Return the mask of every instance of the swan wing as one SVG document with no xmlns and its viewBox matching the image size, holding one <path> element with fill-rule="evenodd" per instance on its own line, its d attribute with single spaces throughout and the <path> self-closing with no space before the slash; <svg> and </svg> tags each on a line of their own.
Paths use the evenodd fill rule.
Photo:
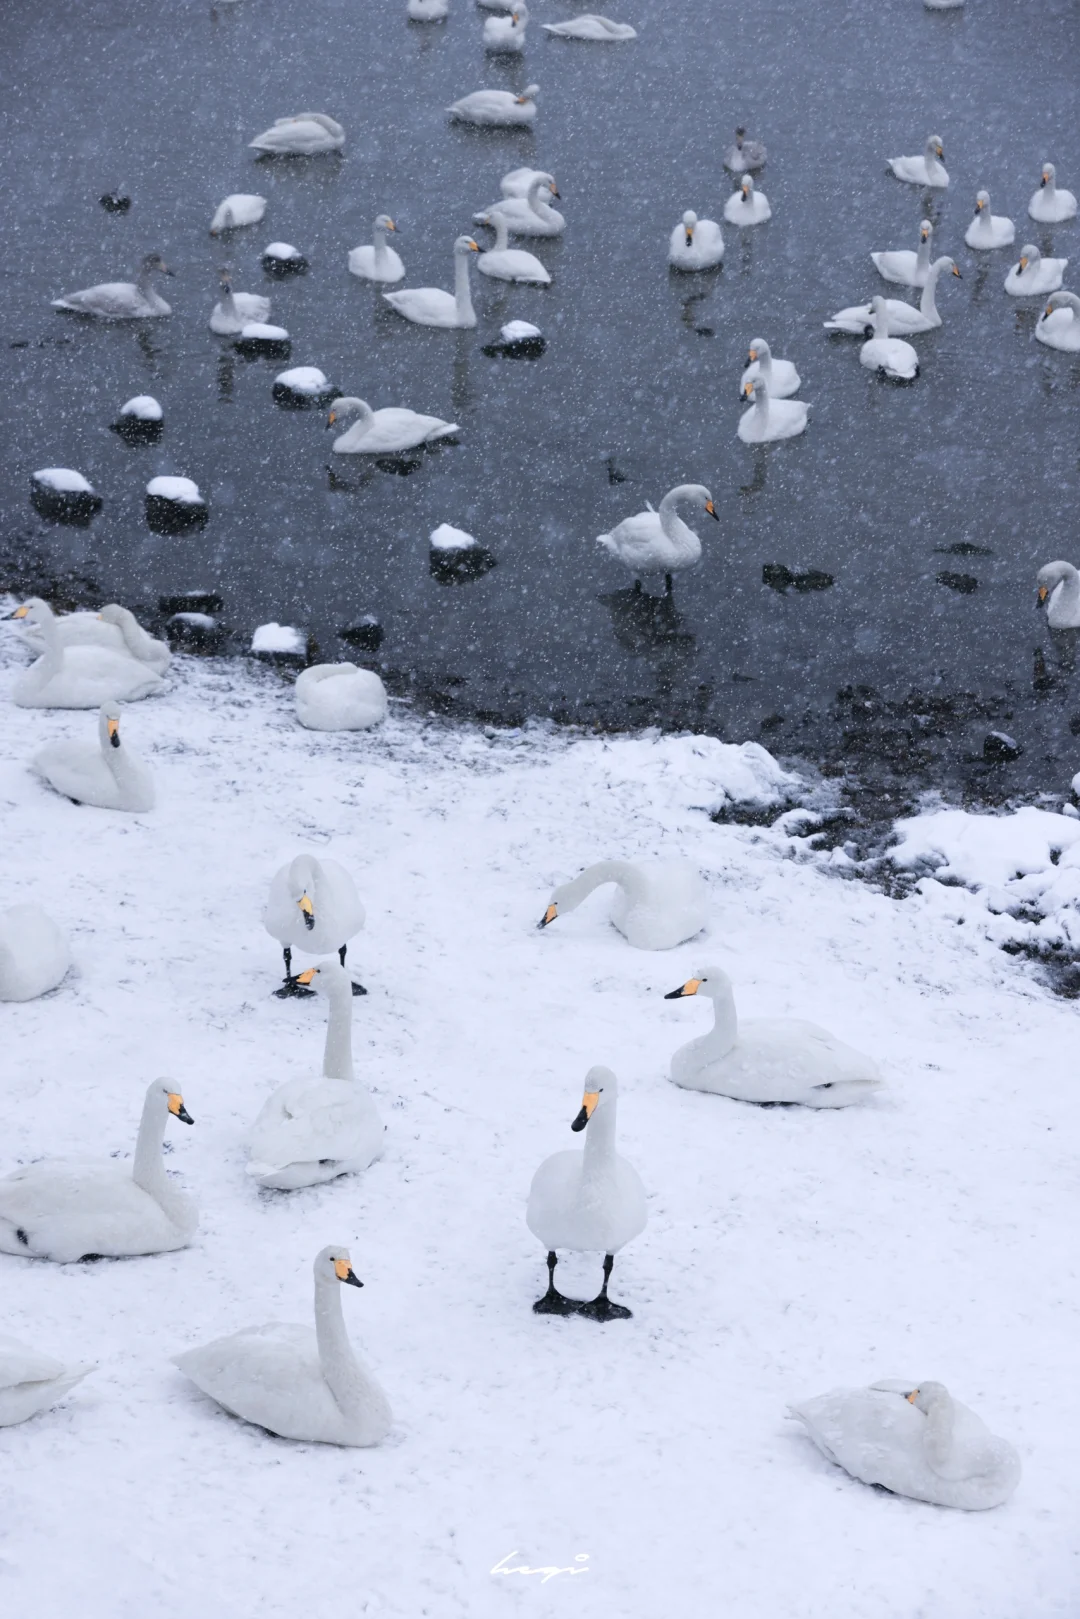
<svg viewBox="0 0 1080 1619">
<path fill-rule="evenodd" d="M 434 325 L 456 324 L 457 314 L 455 297 L 442 289 L 418 288 L 383 294 L 384 299 L 400 314 L 416 323 Z"/>
<path fill-rule="evenodd" d="M 321 1078 L 286 1082 L 267 1100 L 253 1125 L 249 1140 L 250 1157 L 249 1172 L 256 1176 L 292 1164 L 318 1164 L 325 1161 L 370 1163 L 382 1148 L 383 1127 L 369 1093 L 361 1082 Z"/>
<path fill-rule="evenodd" d="M 49 1258 L 62 1262 L 77 1260 L 88 1254 L 118 1256 L 162 1251 L 186 1245 L 195 1224 L 181 1228 L 148 1193 L 134 1183 L 128 1168 L 119 1162 L 87 1162 L 57 1160 L 26 1166 L 0 1182 L 0 1251 Z"/>
</svg>

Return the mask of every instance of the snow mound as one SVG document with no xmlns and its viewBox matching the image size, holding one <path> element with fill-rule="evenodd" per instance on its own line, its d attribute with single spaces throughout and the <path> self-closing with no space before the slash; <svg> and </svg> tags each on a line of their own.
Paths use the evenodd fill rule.
<svg viewBox="0 0 1080 1619">
<path fill-rule="evenodd" d="M 240 334 L 240 340 L 249 342 L 258 341 L 278 343 L 289 341 L 289 332 L 284 328 L 270 324 L 255 322 L 250 322 L 243 327 Z"/>
<path fill-rule="evenodd" d="M 275 379 L 275 384 L 294 393 L 316 395 L 328 389 L 330 381 L 321 370 L 315 367 L 298 367 L 280 373 Z"/>
<path fill-rule="evenodd" d="M 304 257 L 297 248 L 291 244 L 280 242 L 271 242 L 263 251 L 262 257 L 278 260 L 294 260 Z"/>
<path fill-rule="evenodd" d="M 256 628 L 251 643 L 251 651 L 257 653 L 276 653 L 303 654 L 306 649 L 306 637 L 301 631 L 294 627 L 271 622 Z"/>
<path fill-rule="evenodd" d="M 504 342 L 510 343 L 534 340 L 541 337 L 542 333 L 538 327 L 524 320 L 512 320 L 501 327 L 500 335 Z"/>
<path fill-rule="evenodd" d="M 147 421 L 161 421 L 163 417 L 163 411 L 159 402 L 151 396 L 143 395 L 133 397 L 123 404 L 119 413 L 121 417 L 132 417 L 138 420 Z"/>
<path fill-rule="evenodd" d="M 32 475 L 33 481 L 44 488 L 63 494 L 94 494 L 93 487 L 84 476 L 77 471 L 67 468 L 46 468 L 35 471 Z"/>
<path fill-rule="evenodd" d="M 439 551 L 467 550 L 476 547 L 479 542 L 470 534 L 447 523 L 442 523 L 430 533 L 430 543 L 432 548 Z"/>
<path fill-rule="evenodd" d="M 620 737 L 617 748 L 598 738 L 575 743 L 583 767 L 598 774 L 606 785 L 645 784 L 680 809 L 699 809 L 713 815 L 726 804 L 780 805 L 804 785 L 798 777 L 784 770 L 764 747 L 752 741 L 732 745 L 704 735 L 668 736 L 653 731 L 639 736 Z"/>
<path fill-rule="evenodd" d="M 151 480 L 146 487 L 146 494 L 151 497 L 175 502 L 187 505 L 200 505 L 205 503 L 197 485 L 193 480 L 179 476 L 158 476 Z"/>
</svg>

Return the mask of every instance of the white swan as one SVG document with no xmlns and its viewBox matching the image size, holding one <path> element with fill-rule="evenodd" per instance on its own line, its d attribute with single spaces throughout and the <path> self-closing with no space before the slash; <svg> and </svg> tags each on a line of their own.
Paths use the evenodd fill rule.
<svg viewBox="0 0 1080 1619">
<path fill-rule="evenodd" d="M 294 689 L 297 718 L 305 728 L 326 731 L 345 731 L 371 728 L 385 719 L 388 711 L 388 698 L 383 682 L 374 671 L 363 669 L 350 662 L 311 665 L 298 675 Z"/>
<path fill-rule="evenodd" d="M 764 144 L 758 141 L 746 139 L 746 129 L 740 126 L 735 131 L 735 141 L 725 152 L 724 165 L 729 171 L 738 174 L 758 169 L 765 165 L 767 158 L 767 152 Z"/>
<path fill-rule="evenodd" d="M 766 378 L 760 375 L 755 379 L 743 382 L 740 394 L 752 402 L 751 408 L 742 413 L 737 428 L 737 435 L 744 443 L 760 443 L 778 441 L 798 436 L 805 431 L 808 419 L 809 404 L 796 400 L 771 398 Z"/>
<path fill-rule="evenodd" d="M 421 22 L 436 22 L 445 20 L 449 14 L 449 7 L 448 0 L 407 0 L 406 13 L 410 20 Z"/>
<path fill-rule="evenodd" d="M 365 912 L 350 874 L 336 861 L 303 853 L 278 870 L 273 877 L 263 915 L 264 928 L 282 944 L 286 976 L 278 995 L 310 994 L 311 990 L 297 989 L 291 965 L 293 947 L 307 954 L 323 955 L 336 950 L 344 967 L 347 944 L 364 925 Z M 361 985 L 355 984 L 353 993 L 364 994 Z"/>
<path fill-rule="evenodd" d="M 1005 216 L 994 216 L 991 211 L 991 200 L 988 192 L 984 189 L 977 192 L 974 216 L 965 233 L 965 243 L 975 250 L 991 250 L 1012 244 L 1015 237 L 1015 227 L 1013 221 Z"/>
<path fill-rule="evenodd" d="M 555 237 L 565 230 L 565 217 L 549 205 L 548 198 L 560 198 L 553 175 L 543 171 L 533 171 L 525 197 L 506 196 L 473 216 L 475 222 L 489 223 L 492 214 L 499 213 L 505 220 L 511 234 L 528 237 Z"/>
<path fill-rule="evenodd" d="M 409 289 L 382 295 L 395 311 L 413 323 L 443 329 L 474 328 L 478 321 L 472 304 L 468 262 L 468 255 L 480 251 L 477 243 L 470 236 L 459 236 L 454 243 L 455 289 L 453 294 L 434 288 Z"/>
<path fill-rule="evenodd" d="M 888 1379 L 864 1388 L 839 1388 L 790 1408 L 788 1415 L 802 1423 L 811 1440 L 826 1457 L 863 1483 L 883 1486 L 896 1494 L 936 1504 L 970 1510 L 984 1510 L 1003 1504 L 1016 1489 L 1022 1466 L 1013 1445 L 993 1435 L 971 1410 L 954 1400 L 942 1384 Z"/>
<path fill-rule="evenodd" d="M 1075 217 L 1077 213 L 1077 198 L 1071 191 L 1057 188 L 1055 166 L 1051 163 L 1043 163 L 1039 188 L 1033 193 L 1028 206 L 1029 216 L 1042 223 L 1062 223 Z"/>
<path fill-rule="evenodd" d="M 114 320 L 164 317 L 171 314 L 171 307 L 154 289 L 151 279 L 154 274 L 174 275 L 156 252 L 142 258 L 136 282 L 99 284 L 52 301 L 52 308 Z"/>
<path fill-rule="evenodd" d="M 1072 563 L 1060 560 L 1045 564 L 1037 574 L 1037 604 L 1047 608 L 1047 621 L 1051 629 L 1066 630 L 1080 628 L 1080 573 Z"/>
<path fill-rule="evenodd" d="M 944 165 L 944 154 L 941 139 L 938 135 L 931 135 L 927 138 L 922 156 L 905 156 L 887 159 L 887 164 L 897 178 L 908 183 L 944 189 L 949 185 L 949 177 Z"/>
<path fill-rule="evenodd" d="M 482 31 L 482 43 L 488 53 L 520 53 L 524 50 L 529 12 L 524 0 L 520 0 L 509 15 L 492 15 L 485 20 Z"/>
<path fill-rule="evenodd" d="M 353 397 L 341 397 L 332 401 L 327 426 L 332 427 L 339 418 L 355 414 L 359 418 L 349 429 L 334 440 L 332 448 L 338 454 L 364 453 L 390 455 L 403 452 L 451 436 L 459 431 L 457 424 L 400 407 L 385 407 L 374 411 L 364 400 Z"/>
<path fill-rule="evenodd" d="M 122 1257 L 170 1251 L 189 1245 L 199 1217 L 192 1199 L 175 1187 L 166 1174 L 161 1149 L 168 1117 L 192 1124 L 178 1089 L 169 1080 L 153 1080 L 146 1093 L 132 1166 L 112 1157 L 99 1160 L 45 1160 L 27 1165 L 0 1180 L 0 1252 L 67 1263 L 91 1256 Z"/>
<path fill-rule="evenodd" d="M 894 250 L 873 252 L 869 255 L 882 277 L 890 282 L 920 287 L 925 285 L 929 273 L 933 226 L 931 221 L 924 219 L 920 225 L 919 246 L 917 250 Z"/>
<path fill-rule="evenodd" d="M 223 200 L 215 212 L 210 227 L 210 235 L 215 235 L 259 223 L 265 216 L 267 203 L 265 198 L 256 194 L 231 194 Z"/>
<path fill-rule="evenodd" d="M 547 172 L 525 166 L 507 172 L 500 181 L 500 190 L 503 197 L 527 197 L 534 178 L 539 174 L 543 183 L 539 196 L 546 201 L 550 200 L 551 193 L 547 188 Z"/>
<path fill-rule="evenodd" d="M 763 377 L 767 385 L 770 399 L 783 399 L 794 395 L 801 387 L 801 379 L 794 364 L 786 360 L 774 358 L 768 343 L 763 338 L 753 338 L 748 351 L 748 364 L 741 377 L 741 386 Z"/>
<path fill-rule="evenodd" d="M 937 285 L 943 272 L 948 269 L 955 278 L 961 279 L 959 270 L 951 256 L 941 255 L 931 266 L 917 306 L 898 299 L 884 298 L 887 336 L 905 336 L 931 330 L 941 326 L 942 318 L 936 304 Z M 858 306 L 848 306 L 823 325 L 825 330 L 864 336 L 874 320 L 873 302 Z"/>
<path fill-rule="evenodd" d="M 373 226 L 373 243 L 356 247 L 348 253 L 348 267 L 351 273 L 364 279 L 387 284 L 403 279 L 405 273 L 403 262 L 395 250 L 388 245 L 387 233 L 397 233 L 397 228 L 392 218 L 383 213 L 376 217 Z"/>
<path fill-rule="evenodd" d="M 1035 337 L 1042 343 L 1065 352 L 1080 353 L 1080 297 L 1071 292 L 1058 291 L 1052 294 L 1046 307 L 1035 328 Z"/>
<path fill-rule="evenodd" d="M 1011 268 L 1004 282 L 1005 292 L 1017 297 L 1043 295 L 1057 291 L 1061 286 L 1068 259 L 1043 258 L 1038 248 L 1033 244 L 1028 244 L 1023 247 L 1018 263 Z"/>
<path fill-rule="evenodd" d="M 722 261 L 725 251 L 721 227 L 711 219 L 700 219 L 694 211 L 688 210 L 683 214 L 681 222 L 672 229 L 669 240 L 668 264 L 681 271 L 699 271 L 715 268 Z"/>
<path fill-rule="evenodd" d="M 105 646 L 81 644 L 65 645 L 57 632 L 57 621 L 44 605 L 31 604 L 25 617 L 40 630 L 45 649 L 43 655 L 17 678 L 12 689 L 12 700 L 21 707 L 98 708 L 104 701 L 134 701 L 162 690 L 164 683 L 155 670 L 124 651 Z"/>
<path fill-rule="evenodd" d="M 570 1128 L 586 1132 L 584 1151 L 568 1150 L 555 1153 L 540 1164 L 531 1182 L 526 1212 L 527 1226 L 547 1250 L 548 1290 L 533 1306 L 535 1313 L 576 1314 L 601 1321 L 632 1316 L 629 1308 L 610 1302 L 607 1290 L 615 1254 L 645 1228 L 648 1209 L 643 1185 L 635 1169 L 615 1149 L 618 1083 L 612 1070 L 596 1065 L 586 1075 L 582 1105 Z M 553 1285 L 558 1249 L 604 1254 L 603 1283 L 599 1294 L 590 1302 L 566 1298 Z"/>
<path fill-rule="evenodd" d="M 130 610 L 115 603 L 106 604 L 98 613 L 79 611 L 57 617 L 41 598 L 31 598 L 10 616 L 27 624 L 22 638 L 33 651 L 45 651 L 46 641 L 40 625 L 45 618 L 52 618 L 58 638 L 66 646 L 80 644 L 104 646 L 128 653 L 160 674 L 170 666 L 172 656 L 167 643 L 151 636 L 138 622 Z M 33 620 L 29 616 L 31 606 L 38 609 L 38 616 Z"/>
<path fill-rule="evenodd" d="M 121 744 L 119 707 L 115 704 L 105 704 L 100 708 L 97 745 L 68 740 L 52 741 L 34 755 L 30 765 L 54 790 L 78 803 L 137 813 L 150 811 L 156 802 L 153 778 L 144 762 Z"/>
<path fill-rule="evenodd" d="M 918 376 L 919 370 L 918 356 L 914 348 L 904 340 L 888 336 L 889 320 L 885 299 L 877 295 L 871 302 L 874 334 L 860 349 L 860 364 L 893 380 L 912 380 Z"/>
<path fill-rule="evenodd" d="M 509 248 L 509 229 L 507 219 L 497 206 L 481 221 L 494 229 L 496 240 L 493 248 L 481 253 L 477 263 L 478 270 L 485 275 L 505 281 L 549 286 L 552 278 L 546 268 L 536 256 L 524 250 Z"/>
<path fill-rule="evenodd" d="M 455 119 L 480 126 L 507 127 L 532 124 L 537 114 L 536 97 L 540 88 L 534 84 L 529 86 L 520 94 L 496 90 L 480 90 L 456 101 L 446 110 Z"/>
<path fill-rule="evenodd" d="M 92 1364 L 68 1366 L 6 1334 L 0 1334 L 0 1428 L 18 1424 L 58 1403 L 71 1388 L 96 1368 Z"/>
<path fill-rule="evenodd" d="M 636 949 L 669 950 L 692 938 L 704 928 L 708 919 L 708 893 L 700 874 L 691 864 L 681 860 L 656 861 L 643 864 L 609 859 L 590 866 L 576 878 L 555 889 L 538 927 L 547 928 L 556 918 L 577 908 L 597 887 L 614 882 L 618 889 L 610 913 L 610 922 Z"/>
<path fill-rule="evenodd" d="M 543 29 L 553 36 L 573 40 L 596 42 L 623 42 L 637 38 L 637 32 L 632 26 L 616 22 L 597 14 L 584 13 L 566 22 L 542 25 Z"/>
<path fill-rule="evenodd" d="M 0 1002 L 16 1002 L 34 999 L 52 990 L 63 980 L 71 966 L 71 955 L 67 939 L 52 918 L 36 904 L 25 903 L 0 911 Z"/>
<path fill-rule="evenodd" d="M 347 1248 L 334 1244 L 322 1250 L 315 1259 L 315 1331 L 299 1325 L 274 1322 L 248 1328 L 172 1357 L 178 1369 L 229 1413 L 287 1439 L 359 1447 L 378 1445 L 389 1433 L 394 1418 L 383 1390 L 353 1351 L 344 1325 L 339 1284 L 363 1285 L 353 1271 Z"/>
<path fill-rule="evenodd" d="M 771 217 L 771 207 L 765 194 L 756 190 L 752 176 L 748 173 L 743 176 L 738 190 L 729 197 L 724 206 L 724 216 L 727 222 L 741 227 L 745 227 L 765 222 Z"/>
<path fill-rule="evenodd" d="M 652 508 L 622 520 L 611 532 L 597 536 L 597 543 L 605 547 L 636 576 L 664 572 L 668 591 L 672 589 L 672 574 L 697 564 L 701 555 L 701 539 L 679 516 L 676 509 L 680 502 L 687 501 L 700 507 L 715 520 L 719 520 L 710 492 L 702 485 L 682 484 L 669 490 L 662 499 L 658 511 Z"/>
<path fill-rule="evenodd" d="M 713 1000 L 714 1025 L 711 1031 L 679 1048 L 671 1059 L 671 1078 L 677 1085 L 755 1103 L 799 1103 L 813 1107 L 842 1107 L 861 1101 L 882 1082 L 876 1063 L 813 1023 L 791 1018 L 738 1020 L 731 980 L 720 968 L 708 966 L 702 969 L 664 998 L 671 1000 L 702 994 Z"/>
<path fill-rule="evenodd" d="M 330 1003 L 321 1077 L 290 1080 L 278 1087 L 263 1105 L 250 1131 L 247 1173 L 262 1186 L 286 1191 L 319 1184 L 346 1174 L 361 1172 L 382 1154 L 385 1130 L 371 1095 L 354 1073 L 351 1042 L 353 983 L 343 966 L 331 958 L 299 975 L 301 986 L 313 985 Z"/>
<path fill-rule="evenodd" d="M 230 271 L 222 270 L 219 274 L 224 296 L 213 308 L 209 322 L 210 330 L 219 335 L 239 335 L 250 322 L 265 323 L 268 319 L 272 304 L 267 297 L 248 293 L 234 293 L 231 284 Z"/>
<path fill-rule="evenodd" d="M 249 147 L 264 153 L 280 155 L 314 155 L 343 149 L 346 134 L 341 125 L 333 119 L 322 113 L 303 113 L 276 120 L 273 126 L 257 136 L 249 143 Z"/>
</svg>

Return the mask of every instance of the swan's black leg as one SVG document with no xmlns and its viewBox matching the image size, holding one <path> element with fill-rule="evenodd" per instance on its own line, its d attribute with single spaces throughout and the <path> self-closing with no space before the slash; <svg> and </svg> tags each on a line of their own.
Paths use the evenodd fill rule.
<svg viewBox="0 0 1080 1619">
<path fill-rule="evenodd" d="M 311 997 L 315 992 L 299 984 L 291 972 L 292 960 L 292 954 L 290 946 L 283 946 L 283 953 L 285 973 L 284 983 L 274 992 L 278 998 L 301 997 Z"/>
<path fill-rule="evenodd" d="M 559 1293 L 554 1284 L 554 1273 L 557 1262 L 556 1251 L 549 1251 L 547 1257 L 548 1279 L 548 1289 L 544 1296 L 533 1304 L 533 1313 L 548 1313 L 565 1316 L 577 1313 L 581 1308 L 580 1302 L 570 1299 Z"/>
<path fill-rule="evenodd" d="M 367 994 L 366 989 L 356 981 L 352 980 L 352 994 L 355 996 L 362 996 Z M 339 950 L 339 959 L 343 969 L 346 964 L 346 957 L 347 945 L 342 945 Z"/>
<path fill-rule="evenodd" d="M 595 1299 L 579 1306 L 578 1313 L 595 1320 L 602 1321 L 613 1319 L 632 1318 L 632 1312 L 626 1307 L 611 1302 L 608 1297 L 608 1284 L 614 1261 L 613 1254 L 606 1254 L 604 1260 L 604 1271 L 603 1282 L 600 1292 Z"/>
</svg>

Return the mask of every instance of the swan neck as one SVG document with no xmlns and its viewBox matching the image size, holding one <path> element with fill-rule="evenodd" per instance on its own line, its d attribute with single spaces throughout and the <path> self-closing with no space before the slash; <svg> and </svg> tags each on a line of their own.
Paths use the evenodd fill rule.
<svg viewBox="0 0 1080 1619">
<path fill-rule="evenodd" d="M 507 250 L 509 242 L 508 220 L 496 209 L 491 216 L 491 222 L 495 231 L 495 244 L 494 251 L 503 251 Z"/>
<path fill-rule="evenodd" d="M 560 910 L 573 910 L 598 887 L 614 881 L 626 891 L 633 901 L 642 898 L 644 893 L 644 881 L 638 869 L 628 862 L 618 861 L 602 861 L 588 868 L 575 879 L 558 889 L 555 897 Z M 661 516 L 664 509 L 661 502 Z"/>
<path fill-rule="evenodd" d="M 541 199 L 540 192 L 547 184 L 546 180 L 538 176 L 531 181 L 527 197 L 528 207 L 542 219 L 546 221 L 550 219 L 552 211 L 546 199 Z"/>
<path fill-rule="evenodd" d="M 472 323 L 475 319 L 471 296 L 471 289 L 468 262 L 466 254 L 458 252 L 455 256 L 455 298 L 457 319 L 460 324 Z"/>
<path fill-rule="evenodd" d="M 169 1198 L 170 1189 L 163 1161 L 162 1148 L 168 1111 L 164 1095 L 156 1091 L 145 1100 L 138 1132 L 132 1174 L 132 1181 L 161 1205 Z"/>
<path fill-rule="evenodd" d="M 920 241 L 917 256 L 917 272 L 921 274 L 927 271 L 930 263 L 931 239 L 928 234 L 924 239 L 920 234 Z"/>
<path fill-rule="evenodd" d="M 359 1405 L 362 1389 L 360 1368 L 357 1362 L 345 1326 L 339 1283 L 319 1277 L 315 1285 L 314 1308 L 317 1344 L 321 1367 L 329 1389 L 340 1409 L 347 1415 L 353 1414 Z"/>
<path fill-rule="evenodd" d="M 328 1021 L 324 1050 L 323 1073 L 325 1077 L 346 1080 L 355 1079 L 352 1052 L 352 1003 L 351 984 L 347 982 L 341 984 L 335 983 L 329 996 Z"/>
<path fill-rule="evenodd" d="M 948 1468 L 953 1454 L 953 1444 L 955 1411 L 952 1398 L 943 1391 L 928 1403 L 923 1443 L 928 1464 L 936 1473 Z"/>
<path fill-rule="evenodd" d="M 712 1030 L 702 1038 L 709 1058 L 719 1059 L 727 1055 L 735 1046 L 738 1036 L 738 1021 L 732 986 L 728 984 L 713 993 L 714 1021 Z"/>
<path fill-rule="evenodd" d="M 384 266 L 388 256 L 388 246 L 387 233 L 383 227 L 379 226 L 374 228 L 373 239 L 373 255 L 374 263 L 377 268 Z"/>
<path fill-rule="evenodd" d="M 37 665 L 39 682 L 44 683 L 60 673 L 63 662 L 63 647 L 56 619 L 50 609 L 37 620 L 37 626 L 43 643 L 44 651 Z"/>
<path fill-rule="evenodd" d="M 587 1125 L 583 1156 L 582 1180 L 583 1186 L 607 1179 L 615 1166 L 617 1155 L 615 1146 L 617 1102 L 615 1098 L 602 1098 Z"/>
<path fill-rule="evenodd" d="M 923 288 L 920 300 L 920 312 L 925 316 L 936 319 L 938 314 L 936 303 L 936 295 L 937 285 L 943 268 L 939 263 L 930 267 L 927 280 Z"/>
</svg>

